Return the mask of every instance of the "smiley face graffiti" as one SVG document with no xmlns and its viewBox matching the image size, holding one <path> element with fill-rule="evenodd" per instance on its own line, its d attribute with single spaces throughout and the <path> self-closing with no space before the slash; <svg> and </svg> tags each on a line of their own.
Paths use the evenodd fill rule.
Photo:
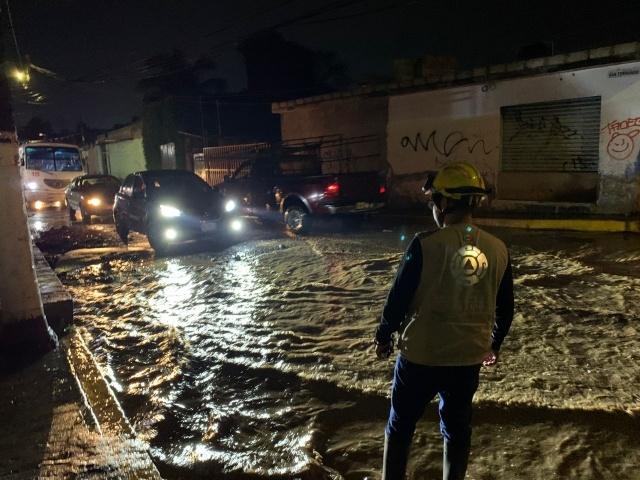
<svg viewBox="0 0 640 480">
<path fill-rule="evenodd" d="M 611 157 L 617 160 L 624 160 L 628 158 L 634 150 L 635 144 L 635 137 L 640 133 L 637 129 L 627 133 L 623 133 L 617 132 L 613 133 L 607 147 L 607 151 L 610 156 Z"/>
</svg>

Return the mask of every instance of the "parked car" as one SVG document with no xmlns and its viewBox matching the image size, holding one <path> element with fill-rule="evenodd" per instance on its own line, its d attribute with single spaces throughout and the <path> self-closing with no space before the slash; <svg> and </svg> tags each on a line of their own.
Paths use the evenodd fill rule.
<svg viewBox="0 0 640 480">
<path fill-rule="evenodd" d="M 328 216 L 340 214 L 349 215 L 369 213 L 383 208 L 386 204 L 387 194 L 386 178 L 383 172 L 346 173 L 336 174 L 321 174 L 320 162 L 312 160 L 279 160 L 275 157 L 251 159 L 241 164 L 231 176 L 226 177 L 220 187 L 225 196 L 235 201 L 243 208 L 253 214 L 260 215 L 273 211 L 279 212 L 287 228 L 298 235 L 308 232 L 315 217 Z"/>
<path fill-rule="evenodd" d="M 83 223 L 89 223 L 92 216 L 111 216 L 115 196 L 120 186 L 120 180 L 115 177 L 108 175 L 85 175 L 74 178 L 65 190 L 65 202 L 71 222 L 76 219 L 76 212 L 79 212 Z"/>
<path fill-rule="evenodd" d="M 146 235 L 152 248 L 159 254 L 165 253 L 170 246 L 187 241 L 239 233 L 243 227 L 242 219 L 234 215 L 235 202 L 226 202 L 218 190 L 212 188 L 203 180 L 192 172 L 184 170 L 151 170 L 133 173 L 126 178 L 116 196 L 113 212 L 116 230 L 123 242 L 127 243 L 129 231 L 136 231 Z"/>
</svg>

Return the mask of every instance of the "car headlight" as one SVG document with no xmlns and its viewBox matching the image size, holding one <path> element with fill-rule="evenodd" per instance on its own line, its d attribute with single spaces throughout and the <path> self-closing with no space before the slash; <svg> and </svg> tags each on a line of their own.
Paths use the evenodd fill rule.
<svg viewBox="0 0 640 480">
<path fill-rule="evenodd" d="M 181 216 L 182 212 L 177 208 L 169 205 L 160 205 L 159 207 L 160 213 L 163 217 L 168 218 L 175 218 Z"/>
<path fill-rule="evenodd" d="M 225 204 L 225 210 L 226 212 L 230 212 L 236 209 L 237 206 L 235 201 L 233 200 L 228 200 Z"/>
<path fill-rule="evenodd" d="M 165 230 L 164 235 L 167 240 L 173 240 L 177 239 L 178 235 L 178 231 L 173 228 L 170 228 Z"/>
<path fill-rule="evenodd" d="M 31 181 L 26 184 L 27 188 L 31 190 L 36 190 L 38 186 L 37 183 L 38 182 Z"/>
<path fill-rule="evenodd" d="M 237 232 L 241 231 L 243 227 L 242 221 L 238 219 L 235 219 L 230 223 L 230 227 L 232 231 Z"/>
<path fill-rule="evenodd" d="M 87 201 L 88 204 L 92 206 L 96 207 L 100 206 L 102 202 L 100 198 L 94 197 L 93 197 L 88 200 Z"/>
</svg>

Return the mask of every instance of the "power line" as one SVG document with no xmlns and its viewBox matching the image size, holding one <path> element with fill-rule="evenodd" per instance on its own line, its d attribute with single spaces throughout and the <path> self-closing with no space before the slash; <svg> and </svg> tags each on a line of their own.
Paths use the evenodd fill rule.
<svg viewBox="0 0 640 480">
<path fill-rule="evenodd" d="M 11 11 L 9 3 L 9 0 L 5 0 L 6 7 L 10 30 L 11 30 L 14 43 L 16 51 L 17 57 L 18 62 L 22 70 L 22 58 L 19 47 L 14 27 L 13 22 Z"/>
<path fill-rule="evenodd" d="M 271 13 L 289 4 L 296 2 L 298 0 L 287 0 L 280 3 L 275 7 L 273 7 L 257 11 L 250 15 L 246 16 L 239 16 L 232 20 L 234 22 L 238 20 L 244 21 L 252 19 L 266 14 Z M 223 27 L 208 33 L 203 37 L 207 38 L 223 32 L 234 28 L 237 25 L 228 24 Z"/>
</svg>

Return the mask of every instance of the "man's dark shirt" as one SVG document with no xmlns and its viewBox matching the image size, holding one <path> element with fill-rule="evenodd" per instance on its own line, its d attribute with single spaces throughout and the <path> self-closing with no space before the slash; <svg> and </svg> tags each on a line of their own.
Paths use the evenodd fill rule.
<svg viewBox="0 0 640 480">
<path fill-rule="evenodd" d="M 398 331 L 408 312 L 409 308 L 419 284 L 422 272 L 423 258 L 420 241 L 417 235 L 411 243 L 405 254 L 387 298 L 379 325 L 376 331 L 376 341 L 381 344 L 389 343 L 393 333 Z M 500 283 L 496 299 L 496 316 L 492 332 L 492 350 L 499 351 L 502 343 L 510 328 L 513 318 L 514 299 L 513 294 L 513 279 L 510 259 L 508 259 L 507 266 Z"/>
</svg>

